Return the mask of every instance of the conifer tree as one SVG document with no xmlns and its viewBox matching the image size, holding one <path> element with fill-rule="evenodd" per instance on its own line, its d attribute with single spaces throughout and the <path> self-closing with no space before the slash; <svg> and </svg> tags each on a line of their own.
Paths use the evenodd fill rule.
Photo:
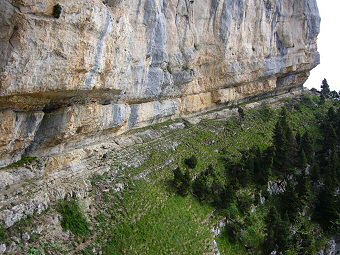
<svg viewBox="0 0 340 255">
<path fill-rule="evenodd" d="M 268 182 L 269 178 L 271 174 L 271 170 L 273 162 L 273 158 L 271 149 L 269 148 L 266 152 L 262 153 L 261 152 L 259 148 L 258 147 L 255 151 L 254 157 L 254 179 L 255 183 L 264 186 L 266 186 Z"/>
<path fill-rule="evenodd" d="M 283 217 L 278 226 L 277 233 L 277 241 L 279 245 L 279 247 L 278 251 L 280 251 L 283 253 L 285 253 L 290 247 L 290 221 L 289 214 L 286 212 Z"/>
<path fill-rule="evenodd" d="M 189 170 L 182 171 L 178 166 L 173 172 L 174 175 L 173 184 L 178 194 L 182 196 L 187 196 L 191 187 L 191 178 Z"/>
<path fill-rule="evenodd" d="M 272 206 L 265 220 L 266 224 L 267 236 L 265 241 L 265 245 L 264 247 L 266 251 L 268 254 L 277 249 L 277 237 L 276 239 L 277 233 L 277 227 L 280 223 L 281 220 L 280 215 L 277 210 L 275 206 Z"/>
<path fill-rule="evenodd" d="M 338 108 L 336 114 L 335 118 L 334 123 L 335 130 L 338 138 L 338 142 L 337 140 L 338 145 L 340 145 L 340 108 Z"/>
<path fill-rule="evenodd" d="M 304 171 L 305 167 L 306 169 L 307 163 L 307 158 L 305 153 L 303 149 L 300 149 L 299 152 L 298 163 L 298 167 L 302 168 L 300 169 Z"/>
<path fill-rule="evenodd" d="M 274 164 L 274 169 L 280 173 L 284 172 L 285 169 L 287 165 L 288 159 L 287 141 L 286 134 L 284 127 L 285 126 L 284 122 L 280 119 L 275 125 L 273 141 L 274 145 L 275 153 L 273 164 Z"/>
<path fill-rule="evenodd" d="M 310 176 L 312 181 L 314 184 L 318 184 L 318 183 L 320 179 L 320 168 L 318 162 L 314 161 L 312 164 Z"/>
<path fill-rule="evenodd" d="M 296 188 L 296 192 L 297 191 L 300 198 L 306 205 L 309 203 L 312 196 L 311 193 L 312 193 L 311 184 L 311 180 L 309 175 L 307 175 L 305 170 L 303 170 L 297 179 L 298 181 Z"/>
<path fill-rule="evenodd" d="M 325 102 L 326 98 L 322 93 L 320 96 L 320 103 L 322 106 Z"/>
<path fill-rule="evenodd" d="M 338 187 L 339 183 L 339 179 L 338 181 L 339 176 L 338 173 L 340 168 L 340 164 L 339 157 L 337 152 L 334 147 L 334 149 L 331 150 L 330 155 L 327 160 L 327 164 L 324 169 L 324 182 L 325 186 L 329 188 L 331 191 L 335 191 Z"/>
<path fill-rule="evenodd" d="M 302 148 L 304 152 L 308 163 L 311 163 L 314 157 L 314 149 L 313 140 L 307 131 L 303 134 L 303 135 L 301 139 L 301 150 Z"/>
<path fill-rule="evenodd" d="M 340 225 L 336 223 L 339 221 L 340 211 L 340 197 L 334 194 L 334 192 L 329 189 L 326 185 L 320 192 L 317 201 L 314 214 L 314 218 L 328 233 L 332 234 L 336 234 L 340 233 Z"/>
<path fill-rule="evenodd" d="M 333 106 L 329 108 L 327 112 L 327 114 L 328 122 L 330 122 L 334 127 L 335 122 L 337 117 L 336 112 Z"/>
<path fill-rule="evenodd" d="M 329 97 L 330 92 L 330 88 L 326 79 L 325 77 L 322 82 L 321 89 L 321 95 L 322 95 L 327 98 Z"/>
<path fill-rule="evenodd" d="M 297 160 L 298 148 L 295 138 L 291 129 L 289 125 L 287 117 L 288 113 L 286 107 L 282 108 L 282 109 L 280 118 L 276 124 L 274 131 L 273 144 L 274 142 L 275 154 L 273 164 L 275 171 L 276 171 L 285 178 L 292 173 Z"/>
<path fill-rule="evenodd" d="M 290 223 L 288 214 L 285 213 L 283 219 L 282 219 L 276 208 L 272 206 L 267 216 L 266 221 L 267 237 L 265 243 L 265 249 L 268 254 L 273 251 L 282 252 L 284 253 L 289 248 L 290 244 Z"/>
<path fill-rule="evenodd" d="M 288 182 L 286 188 L 285 192 L 281 194 L 280 204 L 281 204 L 281 214 L 288 213 L 290 219 L 294 220 L 296 217 L 298 213 L 301 208 L 301 203 L 299 199 L 297 191 L 295 189 L 294 185 L 290 182 Z"/>
<path fill-rule="evenodd" d="M 297 132 L 295 138 L 297 144 L 299 148 L 300 148 L 302 140 L 302 138 L 300 132 Z"/>
<path fill-rule="evenodd" d="M 333 149 L 334 150 L 337 146 L 338 138 L 337 136 L 334 128 L 329 121 L 325 121 L 322 125 L 321 129 L 322 131 L 323 138 L 322 143 L 322 147 L 321 156 L 324 158 L 321 158 L 321 162 L 325 163 L 325 162 L 329 157 Z"/>
<path fill-rule="evenodd" d="M 287 143 L 285 149 L 287 151 L 288 155 L 288 162 L 286 172 L 287 170 L 287 174 L 291 174 L 298 160 L 298 146 L 296 142 L 295 137 L 289 125 L 287 125 L 286 132 L 286 139 Z"/>
</svg>

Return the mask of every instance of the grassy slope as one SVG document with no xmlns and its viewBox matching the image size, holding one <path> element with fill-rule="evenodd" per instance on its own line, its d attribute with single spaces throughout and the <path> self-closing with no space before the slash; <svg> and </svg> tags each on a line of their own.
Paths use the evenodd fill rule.
<svg viewBox="0 0 340 255">
<path fill-rule="evenodd" d="M 174 161 L 172 165 L 149 175 L 152 184 L 139 181 L 135 182 L 136 186 L 124 194 L 120 200 L 126 212 L 118 216 L 114 214 L 104 219 L 114 218 L 115 223 L 106 233 L 100 243 L 106 247 L 103 254 L 198 254 L 211 253 L 211 247 L 212 237 L 211 233 L 212 225 L 216 223 L 216 218 L 211 217 L 212 208 L 201 205 L 192 198 L 175 197 L 168 187 L 168 182 L 171 177 L 171 170 L 174 165 L 183 165 L 183 159 L 195 153 L 199 160 L 197 168 L 193 172 L 193 176 L 211 164 L 217 167 L 222 167 L 221 156 L 225 156 L 234 161 L 241 156 L 240 151 L 256 145 L 264 148 L 271 144 L 272 131 L 277 118 L 278 110 L 272 113 L 272 117 L 268 118 L 264 117 L 263 111 L 251 110 L 246 113 L 246 119 L 242 121 L 235 119 L 224 121 L 211 120 L 203 122 L 187 130 L 182 130 L 175 134 L 174 140 L 181 136 L 181 144 L 176 151 L 161 150 L 157 148 L 145 148 L 151 157 L 138 169 L 131 169 L 134 174 L 140 171 L 144 171 L 166 162 L 170 157 Z M 303 133 L 305 129 L 315 133 L 314 127 L 318 121 L 318 116 L 324 115 L 329 104 L 322 107 L 310 107 L 310 101 L 305 104 L 295 106 L 290 118 L 293 128 Z M 217 239 L 222 254 L 244 254 L 246 250 L 242 246 L 229 242 L 227 238 L 221 237 Z M 142 147 L 139 152 L 144 152 Z"/>
<path fill-rule="evenodd" d="M 155 187 L 142 181 L 136 183 L 132 191 L 126 192 L 123 197 L 126 210 L 124 217 L 119 217 L 114 213 L 114 220 L 120 219 L 107 232 L 108 236 L 104 238 L 105 245 L 104 254 L 203 254 L 209 245 L 210 235 L 209 224 L 206 220 L 211 213 L 212 209 L 206 206 L 202 206 L 196 201 L 190 198 L 184 198 L 163 193 L 161 188 Z"/>
<path fill-rule="evenodd" d="M 233 118 L 226 120 L 207 120 L 193 126 L 170 133 L 167 138 L 153 143 L 134 146 L 133 150 L 125 152 L 130 155 L 131 160 L 141 155 L 147 158 L 141 166 L 126 168 L 123 161 L 116 158 L 113 151 L 113 169 L 124 169 L 119 177 L 115 177 L 113 181 L 108 182 L 109 176 L 96 177 L 93 181 L 94 187 L 92 195 L 96 210 L 88 214 L 97 240 L 78 254 L 92 254 L 92 247 L 103 247 L 103 254 L 212 254 L 212 247 L 213 237 L 211 231 L 213 227 L 218 221 L 218 215 L 213 213 L 213 208 L 199 203 L 192 197 L 183 198 L 175 195 L 169 184 L 172 177 L 172 170 L 178 165 L 183 167 L 183 160 L 193 155 L 197 155 L 198 163 L 196 169 L 192 171 L 193 177 L 212 163 L 215 169 L 223 168 L 223 163 L 221 159 L 226 157 L 232 160 L 238 160 L 241 155 L 240 151 L 248 149 L 256 145 L 265 148 L 271 144 L 272 131 L 278 116 L 279 110 L 272 112 L 270 117 L 266 116 L 266 110 L 248 110 L 244 120 Z M 320 116 L 324 115 L 330 103 L 318 108 L 314 103 L 309 101 L 304 104 L 295 107 L 290 117 L 293 130 L 303 132 L 306 128 L 313 133 Z M 222 236 L 217 239 L 221 254 L 228 255 L 245 254 L 244 247 L 230 242 Z M 124 192 L 112 192 L 112 187 L 120 183 L 126 183 Z M 147 171 L 147 178 L 133 179 L 131 177 Z M 166 124 L 150 127 L 159 130 Z M 61 254 L 50 250 L 50 254 Z M 111 191 L 103 192 L 108 186 Z M 171 146 L 177 142 L 178 146 Z"/>
</svg>

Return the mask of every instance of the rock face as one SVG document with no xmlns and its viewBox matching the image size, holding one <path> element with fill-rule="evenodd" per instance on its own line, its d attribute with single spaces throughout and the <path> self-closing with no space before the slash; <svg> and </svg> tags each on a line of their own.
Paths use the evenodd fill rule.
<svg viewBox="0 0 340 255">
<path fill-rule="evenodd" d="M 264 94 L 287 92 L 291 89 L 301 87 L 309 75 L 309 71 L 319 63 L 316 41 L 320 20 L 315 0 L 103 0 L 1 0 L 0 8 L 0 167 L 18 159 L 24 153 L 36 154 L 58 145 L 107 132 L 121 133 L 129 129 L 165 119 L 204 111 L 229 103 L 235 103 Z"/>
</svg>

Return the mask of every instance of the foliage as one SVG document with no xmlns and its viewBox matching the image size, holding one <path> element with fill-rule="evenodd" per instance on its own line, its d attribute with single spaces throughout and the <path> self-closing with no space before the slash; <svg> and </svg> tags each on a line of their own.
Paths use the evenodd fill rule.
<svg viewBox="0 0 340 255">
<path fill-rule="evenodd" d="M 155 254 L 204 254 L 206 247 L 206 243 L 210 241 L 211 236 L 210 229 L 206 220 L 212 212 L 212 208 L 202 205 L 190 197 L 174 196 L 166 197 L 169 195 L 159 186 L 149 184 L 143 181 L 138 181 L 123 196 L 122 202 L 123 202 L 127 213 L 121 212 L 108 217 L 109 221 L 106 226 L 107 234 L 103 239 L 103 254 L 132 254 L 144 255 Z M 110 210 L 107 212 L 115 212 Z"/>
<path fill-rule="evenodd" d="M 188 195 L 189 191 L 191 187 L 191 178 L 190 173 L 188 169 L 186 169 L 183 171 L 180 167 L 176 167 L 178 168 L 174 169 L 173 174 L 174 174 L 173 185 L 179 195 L 184 196 Z"/>
<path fill-rule="evenodd" d="M 245 113 L 243 108 L 242 107 L 238 107 L 238 112 L 240 119 L 244 119 L 245 117 Z"/>
<path fill-rule="evenodd" d="M 66 200 L 59 202 L 58 211 L 62 216 L 61 225 L 64 230 L 68 230 L 72 232 L 75 236 L 80 237 L 85 237 L 89 235 L 90 233 L 90 226 L 78 202 L 76 200 L 64 201 Z"/>
<path fill-rule="evenodd" d="M 28 252 L 28 255 L 43 255 L 45 254 L 43 250 L 41 249 L 34 248 L 30 248 Z"/>
<path fill-rule="evenodd" d="M 264 122 L 268 122 L 274 115 L 274 110 L 271 108 L 266 104 L 262 104 L 260 108 L 258 110 L 261 118 Z"/>
<path fill-rule="evenodd" d="M 325 97 L 326 98 L 328 98 L 330 93 L 330 88 L 326 79 L 325 77 L 322 82 L 321 89 L 321 95 Z"/>
<path fill-rule="evenodd" d="M 35 157 L 22 157 L 20 160 L 9 165 L 8 168 L 15 168 L 20 167 L 31 164 L 36 161 L 37 161 L 37 158 Z"/>
<path fill-rule="evenodd" d="M 333 90 L 334 91 L 331 91 L 329 95 L 331 99 L 332 98 L 335 99 L 339 99 L 340 95 L 339 97 L 339 93 Z"/>
<path fill-rule="evenodd" d="M 192 185 L 193 191 L 193 195 L 199 199 L 199 200 L 215 206 L 221 208 L 225 208 L 226 205 L 232 200 L 233 192 L 229 187 L 232 187 L 226 185 L 226 182 L 220 172 L 215 169 L 210 165 L 207 169 L 199 174 L 196 178 Z"/>
<path fill-rule="evenodd" d="M 273 131 L 273 144 L 264 149 L 256 147 L 241 151 L 241 159 L 232 161 L 227 158 L 224 159 L 225 170 L 216 169 L 211 165 L 195 177 L 192 186 L 192 194 L 202 202 L 212 205 L 221 211 L 227 220 L 226 232 L 229 238 L 221 243 L 241 243 L 251 254 L 257 254 L 262 252 L 269 253 L 275 250 L 284 254 L 297 254 L 308 251 L 316 251 L 321 248 L 319 240 L 322 235 L 312 236 L 308 232 L 323 233 L 318 225 L 318 222 L 324 231 L 333 234 L 339 232 L 339 198 L 335 195 L 339 185 L 339 173 L 340 169 L 339 154 L 339 140 L 338 135 L 340 127 L 340 110 L 330 107 L 321 117 L 314 114 L 320 124 L 309 129 L 294 131 L 290 114 L 285 106 L 281 111 Z M 271 196 L 267 196 L 267 201 L 263 208 L 270 208 L 267 216 L 266 209 L 262 209 L 254 197 L 254 193 L 265 194 L 269 179 L 284 183 L 284 190 Z M 310 98 L 299 105 L 288 106 L 291 111 L 303 112 L 309 106 L 315 107 L 315 100 Z M 310 217 L 313 215 L 314 222 L 303 221 L 303 217 Z M 318 186 L 321 182 L 327 189 L 319 190 Z M 324 102 L 323 108 L 328 107 L 328 102 Z M 319 106 L 322 102 L 316 102 Z M 296 233 L 292 234 L 294 228 Z"/>
<path fill-rule="evenodd" d="M 184 160 L 185 165 L 191 169 L 195 169 L 197 165 L 198 161 L 197 163 L 197 159 L 195 155 L 192 155 L 192 156 Z"/>
<path fill-rule="evenodd" d="M 273 161 L 273 167 L 278 175 L 282 178 L 287 178 L 292 172 L 296 163 L 298 154 L 297 155 L 298 150 L 298 146 L 295 137 L 288 121 L 288 112 L 286 108 L 282 108 L 280 119 L 277 122 L 274 130 L 273 143 L 275 153 Z"/>
<path fill-rule="evenodd" d="M 7 231 L 3 225 L 1 223 L 0 225 L 0 242 L 4 242 L 6 241 L 8 236 Z"/>
<path fill-rule="evenodd" d="M 334 194 L 334 192 L 327 187 L 324 187 L 320 192 L 317 201 L 314 215 L 314 219 L 320 223 L 320 224 L 327 232 L 335 234 L 340 233 L 340 226 L 339 222 L 340 216 L 340 200 L 339 196 Z"/>
<path fill-rule="evenodd" d="M 53 6 L 53 17 L 57 19 L 59 19 L 61 15 L 62 9 L 61 5 L 59 4 L 57 4 Z"/>
<path fill-rule="evenodd" d="M 84 255 L 95 255 L 95 254 L 91 248 L 92 247 L 88 247 L 86 248 L 83 250 L 82 250 L 81 254 Z"/>
</svg>

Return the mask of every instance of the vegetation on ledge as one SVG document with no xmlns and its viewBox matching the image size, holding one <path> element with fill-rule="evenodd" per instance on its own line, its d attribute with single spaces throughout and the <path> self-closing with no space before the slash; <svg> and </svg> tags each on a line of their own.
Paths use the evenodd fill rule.
<svg viewBox="0 0 340 255">
<path fill-rule="evenodd" d="M 272 109 L 265 105 L 258 109 L 240 111 L 240 116 L 223 120 L 204 120 L 196 125 L 188 125 L 184 128 L 168 133 L 165 137 L 118 152 L 112 152 L 112 171 L 102 176 L 96 176 L 91 180 L 92 190 L 87 199 L 88 208 L 82 209 L 76 201 L 62 201 L 58 207 L 49 210 L 62 216 L 61 226 L 73 237 L 72 243 L 61 240 L 53 246 L 40 236 L 26 247 L 39 250 L 44 254 L 66 254 L 75 250 L 80 254 L 146 254 L 211 254 L 218 249 L 222 255 L 256 254 L 268 254 L 274 250 L 286 254 L 313 254 L 327 246 L 329 238 L 339 231 L 339 197 L 334 195 L 339 186 L 339 174 L 337 162 L 339 155 L 339 102 L 306 96 L 301 100 L 288 100 L 283 109 Z M 151 130 L 163 130 L 164 126 L 159 124 Z M 173 123 L 164 123 L 165 127 Z"/>
</svg>

